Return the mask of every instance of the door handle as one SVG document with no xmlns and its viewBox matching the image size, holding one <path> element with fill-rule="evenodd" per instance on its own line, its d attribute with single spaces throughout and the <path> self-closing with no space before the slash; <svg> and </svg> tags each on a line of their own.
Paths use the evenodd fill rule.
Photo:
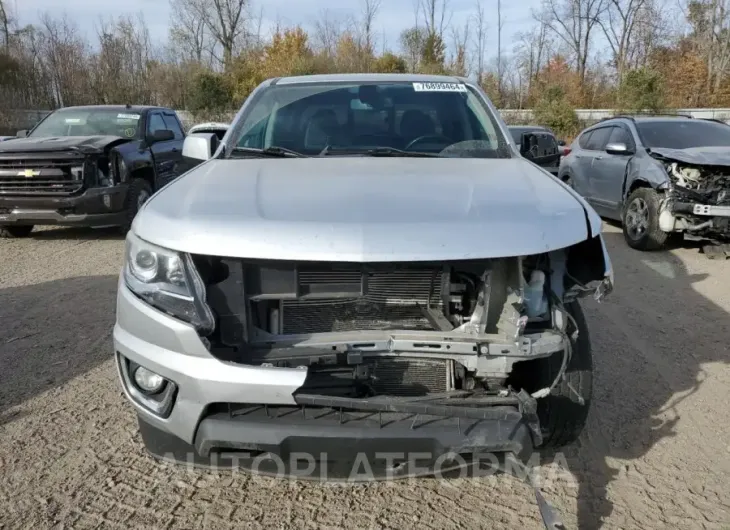
<svg viewBox="0 0 730 530">
<path fill-rule="evenodd" d="M 173 152 L 177 152 L 180 150 L 177 148 L 172 148 L 171 151 Z"/>
<path fill-rule="evenodd" d="M 604 158 L 601 156 L 597 156 L 593 158 L 596 160 L 601 160 Z"/>
</svg>

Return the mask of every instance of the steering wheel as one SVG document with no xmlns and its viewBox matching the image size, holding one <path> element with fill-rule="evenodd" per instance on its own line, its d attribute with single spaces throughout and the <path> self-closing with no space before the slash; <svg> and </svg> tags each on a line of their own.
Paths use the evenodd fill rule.
<svg viewBox="0 0 730 530">
<path fill-rule="evenodd" d="M 424 135 L 416 138 L 407 144 L 404 150 L 410 150 L 415 145 L 422 143 L 445 143 L 449 144 L 453 141 L 451 139 L 443 135 L 437 134 L 433 134 L 429 135 Z"/>
</svg>

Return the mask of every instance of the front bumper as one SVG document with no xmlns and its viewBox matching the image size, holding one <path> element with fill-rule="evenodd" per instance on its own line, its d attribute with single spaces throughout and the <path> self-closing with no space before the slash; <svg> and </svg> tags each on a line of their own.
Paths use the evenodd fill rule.
<svg viewBox="0 0 730 530">
<path fill-rule="evenodd" d="M 680 213 L 691 214 L 699 216 L 716 217 L 730 217 L 730 206 L 712 205 L 684 202 L 676 202 L 672 204 L 672 209 L 673 213 Z"/>
<path fill-rule="evenodd" d="M 99 227 L 120 225 L 124 223 L 126 216 L 124 209 L 128 186 L 124 184 L 112 187 L 90 188 L 79 195 L 73 196 L 34 196 L 0 195 L 0 225 L 27 225 L 32 224 Z"/>
<path fill-rule="evenodd" d="M 113 336 L 123 390 L 138 412 L 143 441 L 150 452 L 158 457 L 198 465 L 248 467 L 260 472 L 292 474 L 299 466 L 292 462 L 315 458 L 314 467 L 307 465 L 308 472 L 321 476 L 323 462 L 328 466 L 327 476 L 349 474 L 359 458 L 365 458 L 374 475 L 396 472 L 387 462 L 418 459 L 413 465 L 423 470 L 449 466 L 444 455 L 459 454 L 456 463 L 461 464 L 481 454 L 513 453 L 521 457 L 528 456 L 540 441 L 533 401 L 517 402 L 512 396 L 479 414 L 465 413 L 458 417 L 433 414 L 433 409 L 419 409 L 417 404 L 401 407 L 389 403 L 360 404 L 329 401 L 322 406 L 315 395 L 308 401 L 296 393 L 304 383 L 307 372 L 302 369 L 242 365 L 220 361 L 209 353 L 193 327 L 168 316 L 142 302 L 120 281 L 117 303 L 117 320 Z M 161 417 L 149 410 L 135 396 L 123 371 L 126 365 L 124 358 L 157 373 L 174 383 L 177 388 L 169 415 Z M 400 472 L 414 474 L 413 467 L 399 465 Z"/>
<path fill-rule="evenodd" d="M 221 469 L 245 469 L 261 474 L 309 479 L 369 480 L 433 474 L 459 468 L 478 470 L 476 463 L 495 464 L 496 456 L 511 453 L 524 460 L 532 453 L 533 443 L 530 429 L 516 409 L 504 408 L 501 419 L 487 421 L 470 419 L 417 417 L 411 414 L 372 414 L 349 412 L 340 414 L 337 410 L 308 409 L 304 407 L 260 407 L 247 411 L 216 412 L 202 417 L 192 444 L 154 426 L 143 417 L 139 417 L 140 431 L 147 450 L 159 459 L 203 467 Z"/>
</svg>

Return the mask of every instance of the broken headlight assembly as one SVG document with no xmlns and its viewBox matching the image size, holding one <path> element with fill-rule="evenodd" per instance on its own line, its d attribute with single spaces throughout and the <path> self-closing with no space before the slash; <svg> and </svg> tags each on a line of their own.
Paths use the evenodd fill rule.
<svg viewBox="0 0 730 530">
<path fill-rule="evenodd" d="M 204 286 L 189 255 L 162 248 L 142 240 L 131 232 L 127 234 L 123 275 L 126 286 L 141 299 L 158 310 L 191 324 L 202 334 L 207 334 L 214 329 L 214 316 L 205 301 Z"/>
</svg>

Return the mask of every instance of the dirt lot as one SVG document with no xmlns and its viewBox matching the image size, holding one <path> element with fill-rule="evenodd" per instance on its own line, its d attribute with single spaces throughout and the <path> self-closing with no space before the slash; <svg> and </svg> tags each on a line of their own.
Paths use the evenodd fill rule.
<svg viewBox="0 0 730 530">
<path fill-rule="evenodd" d="M 315 527 L 342 528 L 540 528 L 539 515 L 528 487 L 510 477 L 337 486 L 195 472 L 155 462 L 143 453 L 131 407 L 122 399 L 110 355 L 116 282 L 123 251 L 122 238 L 101 232 L 57 229 L 40 231 L 27 241 L 0 241 L 0 528 L 306 528 Z M 617 290 L 606 304 L 585 303 L 594 346 L 597 381 L 589 425 L 580 442 L 564 451 L 569 472 L 560 472 L 552 455 L 544 457 L 543 490 L 573 528 L 730 528 L 730 317 L 730 262 L 709 261 L 689 246 L 667 253 L 641 254 L 627 249 L 617 228 L 606 227 L 606 236 L 616 270 Z"/>
</svg>

